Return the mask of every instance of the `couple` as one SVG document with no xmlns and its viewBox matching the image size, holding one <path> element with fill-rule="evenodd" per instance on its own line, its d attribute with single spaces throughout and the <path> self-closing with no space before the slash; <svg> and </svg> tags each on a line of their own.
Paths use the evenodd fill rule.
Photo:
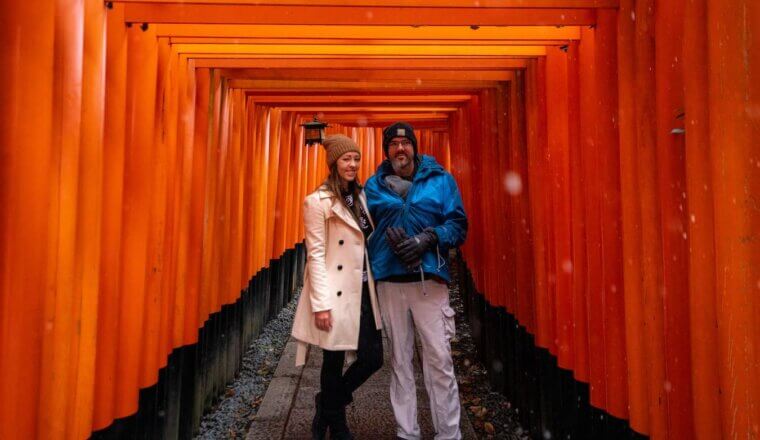
<svg viewBox="0 0 760 440">
<path fill-rule="evenodd" d="M 459 191 L 453 177 L 431 157 L 417 155 L 417 141 L 412 125 L 398 121 L 383 130 L 383 147 L 386 158 L 363 189 L 357 175 L 361 158 L 360 150 L 352 139 L 343 135 L 329 135 L 323 143 L 330 174 L 323 184 L 304 200 L 304 218 L 307 259 L 303 288 L 291 333 L 298 342 L 296 365 L 304 365 L 307 343 L 322 347 L 321 391 L 315 398 L 316 412 L 312 425 L 312 438 L 323 439 L 329 427 L 331 439 L 353 439 L 346 423 L 345 408 L 352 400 L 352 393 L 383 365 L 381 329 L 384 324 L 391 346 L 392 375 L 390 393 L 399 438 L 420 439 L 420 430 L 417 420 L 415 383 L 412 364 L 415 326 L 422 344 L 424 381 L 429 397 L 436 439 L 461 439 L 459 426 L 460 406 L 449 341 L 454 334 L 454 312 L 449 305 L 447 256 L 450 249 L 464 242 L 468 226 Z M 346 357 L 351 366 L 343 373 Z"/>
</svg>

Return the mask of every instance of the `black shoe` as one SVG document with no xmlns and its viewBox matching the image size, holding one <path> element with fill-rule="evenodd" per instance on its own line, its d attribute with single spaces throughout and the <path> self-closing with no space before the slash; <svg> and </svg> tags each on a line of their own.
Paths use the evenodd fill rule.
<svg viewBox="0 0 760 440">
<path fill-rule="evenodd" d="M 312 440 L 325 440 L 327 432 L 328 426 L 328 421 L 325 414 L 325 411 L 322 404 L 321 393 L 317 393 L 315 397 L 315 406 L 316 410 L 314 418 L 312 424 Z"/>
<path fill-rule="evenodd" d="M 330 432 L 330 439 L 333 440 L 355 440 L 354 439 L 347 425 L 345 405 L 337 409 L 326 410 L 326 416 L 328 420 Z"/>
</svg>

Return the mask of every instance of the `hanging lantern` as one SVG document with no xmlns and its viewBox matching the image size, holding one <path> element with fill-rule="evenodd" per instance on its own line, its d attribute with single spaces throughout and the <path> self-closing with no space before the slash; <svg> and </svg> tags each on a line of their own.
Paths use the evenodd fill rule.
<svg viewBox="0 0 760 440">
<path fill-rule="evenodd" d="M 326 123 L 318 121 L 316 114 L 312 121 L 301 124 L 304 129 L 305 145 L 310 146 L 314 144 L 321 144 L 324 138 L 325 132 Z"/>
</svg>

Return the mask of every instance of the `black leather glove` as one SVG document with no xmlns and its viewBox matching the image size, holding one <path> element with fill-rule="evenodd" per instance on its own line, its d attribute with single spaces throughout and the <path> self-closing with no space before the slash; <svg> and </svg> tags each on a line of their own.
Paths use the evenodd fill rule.
<svg viewBox="0 0 760 440">
<path fill-rule="evenodd" d="M 404 229 L 400 227 L 388 227 L 386 230 L 386 239 L 395 254 L 395 249 L 400 243 L 408 238 L 408 237 Z"/>
<path fill-rule="evenodd" d="M 433 228 L 427 228 L 420 233 L 412 237 L 406 239 L 399 243 L 395 249 L 395 251 L 401 260 L 411 267 L 418 267 L 421 263 L 421 258 L 425 251 L 436 245 L 438 241 L 438 237 Z"/>
<path fill-rule="evenodd" d="M 386 239 L 394 253 L 407 267 L 410 270 L 415 268 L 421 264 L 421 260 L 419 257 L 407 259 L 401 257 L 400 252 L 400 245 L 409 238 L 403 228 L 399 227 L 388 227 L 386 230 Z"/>
</svg>

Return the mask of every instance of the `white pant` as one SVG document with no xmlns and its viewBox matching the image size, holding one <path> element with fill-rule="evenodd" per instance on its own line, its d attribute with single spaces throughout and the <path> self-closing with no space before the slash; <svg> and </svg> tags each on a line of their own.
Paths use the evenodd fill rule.
<svg viewBox="0 0 760 440">
<path fill-rule="evenodd" d="M 385 329 L 390 340 L 392 371 L 390 397 L 397 424 L 397 436 L 408 439 L 419 439 L 421 434 L 417 419 L 417 400 L 413 369 L 414 337 L 415 325 L 422 344 L 423 377 L 430 402 L 433 423 L 436 433 L 435 439 L 461 439 L 460 423 L 460 404 L 457 385 L 450 348 L 450 339 L 455 335 L 454 312 L 450 305 L 447 285 L 427 279 L 424 284 L 420 282 L 406 283 L 379 282 L 377 288 L 379 302 Z"/>
</svg>

